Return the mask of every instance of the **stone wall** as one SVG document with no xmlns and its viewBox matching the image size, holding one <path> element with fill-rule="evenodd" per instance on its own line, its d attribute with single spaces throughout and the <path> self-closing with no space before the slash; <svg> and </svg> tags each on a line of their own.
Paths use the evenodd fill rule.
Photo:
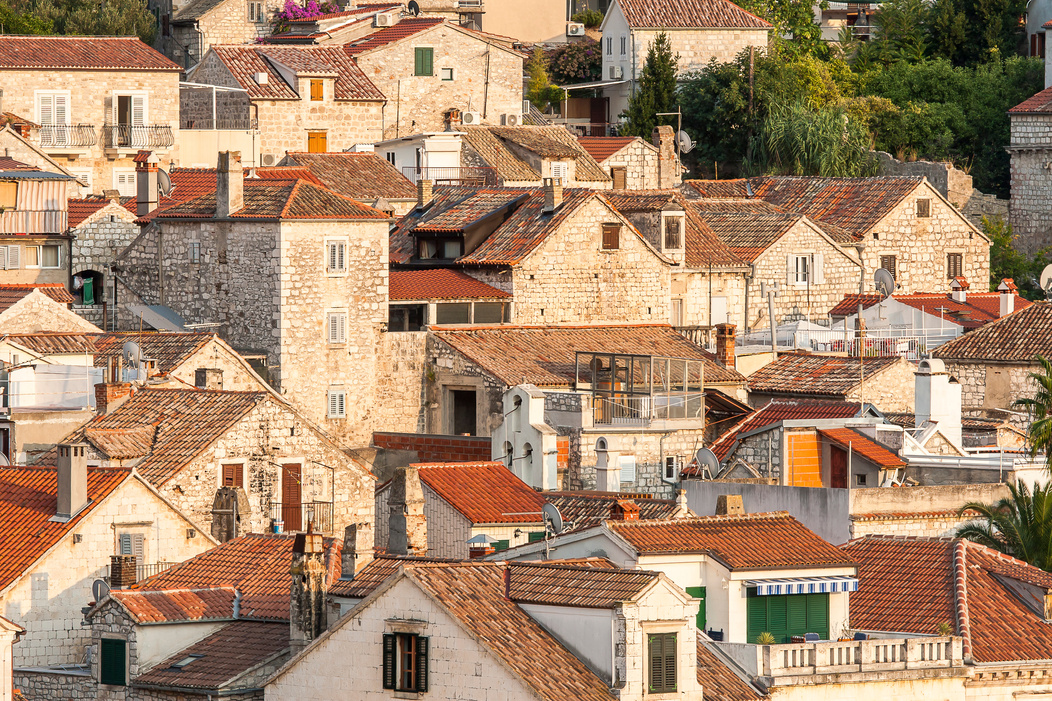
<svg viewBox="0 0 1052 701">
<path fill-rule="evenodd" d="M 238 0 L 225 0 L 197 19 L 197 28 L 201 35 L 200 55 L 196 56 L 197 61 L 205 54 L 212 45 L 229 45 L 253 43 L 257 39 L 271 34 L 271 26 L 270 22 L 285 5 L 281 0 L 263 0 L 265 22 L 249 21 L 247 4 Z"/>
<path fill-rule="evenodd" d="M 632 142 L 608 158 L 599 165 L 612 177 L 612 168 L 617 167 L 626 167 L 626 189 L 634 190 L 658 188 L 658 153 L 656 147 L 641 139 Z"/>
<path fill-rule="evenodd" d="M 490 437 L 482 437 L 432 434 L 394 433 L 375 432 L 373 436 L 373 446 L 384 449 L 415 452 L 418 456 L 417 462 L 425 463 L 432 462 L 473 462 L 488 461 L 492 459 Z"/>
<path fill-rule="evenodd" d="M 989 416 L 991 411 L 1010 409 L 1012 404 L 1016 399 L 1033 397 L 1037 388 L 1028 375 L 1039 370 L 1038 365 L 945 359 L 946 370 L 959 381 L 962 389 L 962 412 L 968 416 Z M 1025 428 L 1025 420 L 1009 414 L 1009 420 L 1020 428 Z"/>
<path fill-rule="evenodd" d="M 474 388 L 477 394 L 477 436 L 489 436 L 503 421 L 503 393 L 508 388 L 506 384 L 492 376 L 465 356 L 434 336 L 428 335 L 428 355 L 431 364 L 426 379 L 426 394 L 429 404 L 435 406 L 428 412 L 426 424 L 428 433 L 452 433 L 451 418 L 452 408 L 447 396 L 447 388 Z"/>
<path fill-rule="evenodd" d="M 878 374 L 871 377 L 862 376 L 863 380 L 861 386 L 857 386 L 846 395 L 848 401 L 871 403 L 884 412 L 902 412 L 913 413 L 915 408 L 915 365 L 901 356 L 896 363 Z"/>
<path fill-rule="evenodd" d="M 1052 213 L 1047 205 L 1049 194 L 1052 190 L 1052 170 L 1046 166 L 1052 159 L 1052 116 L 1035 116 L 1026 118 L 1035 121 L 1031 124 L 1019 116 L 1012 117 L 1012 135 L 1013 145 L 1011 149 L 1009 222 L 1021 248 L 1026 253 L 1032 254 L 1052 244 Z M 1017 131 L 1030 126 L 1040 130 L 1032 135 L 1019 136 L 1028 143 L 1016 145 Z"/>
<path fill-rule="evenodd" d="M 427 354 L 427 332 L 389 332 L 382 335 L 381 368 L 378 372 L 375 404 L 373 408 L 374 428 L 379 430 L 414 433 L 424 433 L 426 421 L 426 396 L 425 385 L 427 372 L 430 366 Z"/>
<path fill-rule="evenodd" d="M 876 154 L 882 176 L 922 176 L 956 207 L 962 208 L 972 196 L 973 190 L 972 177 L 949 162 L 935 162 L 922 160 L 905 162 L 896 159 L 888 153 L 879 150 Z"/>
<path fill-rule="evenodd" d="M 8 334 L 47 332 L 100 332 L 101 329 L 85 320 L 70 310 L 63 304 L 56 302 L 42 293 L 35 291 L 0 313 L 0 332 Z"/>
<path fill-rule="evenodd" d="M 723 322 L 733 324 L 739 329 L 745 329 L 745 298 L 748 281 L 745 271 L 725 271 L 715 268 L 710 276 L 708 269 L 673 269 L 671 284 L 671 300 L 682 300 L 682 326 L 708 326 Z M 726 310 L 726 318 L 711 318 L 709 309 L 718 314 L 721 307 Z"/>
<path fill-rule="evenodd" d="M 764 478 L 775 478 L 780 484 L 782 477 L 782 448 L 783 440 L 782 429 L 778 428 L 773 429 L 738 439 L 737 444 L 724 460 L 727 465 L 737 459 L 741 459 L 759 471 Z"/>
<path fill-rule="evenodd" d="M 663 480 L 663 465 L 665 457 L 678 456 L 683 466 L 687 465 L 695 452 L 704 445 L 704 428 L 693 428 L 626 431 L 614 428 L 605 429 L 597 428 L 571 431 L 568 471 L 562 489 L 579 489 L 592 490 L 596 488 L 597 440 L 602 437 L 606 439 L 609 451 L 617 451 L 622 456 L 635 456 L 636 478 L 634 482 L 621 482 L 621 491 L 651 494 L 656 498 L 670 499 L 675 497 L 678 482 Z"/>
<path fill-rule="evenodd" d="M 55 701 L 59 699 L 63 701 L 96 701 L 97 688 L 93 678 L 87 671 L 55 671 L 23 670 L 15 669 L 13 678 L 14 688 L 20 690 L 26 701 Z"/>
<path fill-rule="evenodd" d="M 211 340 L 169 372 L 169 377 L 195 387 L 197 369 L 205 368 L 221 370 L 221 389 L 227 391 L 269 391 L 269 386 L 261 382 L 244 360 L 225 344 L 218 340 Z"/>
<path fill-rule="evenodd" d="M 856 515 L 851 517 L 851 538 L 858 538 L 870 535 L 883 535 L 913 537 L 953 537 L 961 526 L 976 519 L 974 516 L 959 516 L 954 512 L 938 512 L 934 513 L 920 513 L 908 515 L 894 514 L 874 514 Z"/>
<path fill-rule="evenodd" d="M 102 274 L 103 285 L 94 291 L 96 305 L 113 300 L 114 285 L 110 268 L 121 252 L 127 248 L 140 232 L 140 227 L 134 223 L 136 216 L 116 201 L 112 201 L 86 219 L 77 227 L 70 232 L 73 236 L 70 271 L 74 276 L 85 271 L 94 271 Z"/>
</svg>

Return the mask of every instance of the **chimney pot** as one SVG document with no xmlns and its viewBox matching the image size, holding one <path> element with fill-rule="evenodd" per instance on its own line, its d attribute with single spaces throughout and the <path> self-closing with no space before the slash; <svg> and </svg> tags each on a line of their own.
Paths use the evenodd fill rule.
<svg viewBox="0 0 1052 701">
<path fill-rule="evenodd" d="M 423 209 L 430 203 L 433 198 L 433 181 L 426 179 L 420 179 L 417 183 L 417 209 Z"/>
<path fill-rule="evenodd" d="M 969 285 L 966 279 L 962 277 L 956 277 L 951 282 L 951 298 L 958 303 L 965 304 L 967 301 L 967 290 Z"/>
<path fill-rule="evenodd" d="M 341 555 L 341 579 L 350 580 L 354 578 L 356 571 L 369 563 L 373 558 L 373 550 L 366 537 L 369 527 L 367 523 L 349 524 L 345 528 L 343 545 Z"/>
<path fill-rule="evenodd" d="M 57 495 L 56 516 L 67 521 L 81 511 L 88 503 L 87 488 L 87 445 L 82 443 L 58 444 L 57 475 Z"/>
<path fill-rule="evenodd" d="M 716 351 L 717 361 L 727 368 L 732 369 L 736 369 L 736 325 L 724 323 L 716 326 Z"/>
<path fill-rule="evenodd" d="M 218 154 L 216 201 L 216 218 L 224 219 L 243 208 L 244 175 L 241 158 L 241 153 L 237 151 L 225 151 Z"/>
<path fill-rule="evenodd" d="M 554 212 L 562 204 L 563 198 L 563 186 L 561 178 L 543 178 L 544 203 L 542 211 L 546 213 Z"/>
<path fill-rule="evenodd" d="M 98 415 L 107 415 L 112 413 L 131 397 L 133 390 L 131 383 L 117 382 L 107 382 L 95 384 L 96 411 Z"/>
<path fill-rule="evenodd" d="M 627 521 L 635 521 L 639 520 L 640 507 L 634 501 L 618 499 L 611 505 L 610 514 L 610 520 Z"/>
<path fill-rule="evenodd" d="M 145 216 L 157 208 L 159 200 L 158 171 L 158 163 L 156 157 L 151 155 L 147 161 L 136 163 L 136 186 L 137 190 L 136 213 L 139 217 Z"/>
<path fill-rule="evenodd" d="M 223 373 L 222 369 L 212 368 L 197 368 L 195 371 L 195 387 L 207 390 L 223 390 Z"/>
<path fill-rule="evenodd" d="M 1015 297 L 1017 288 L 1012 279 L 1004 278 L 997 287 L 999 294 L 999 316 L 1003 317 L 1014 312 Z"/>
<path fill-rule="evenodd" d="M 479 546 L 474 546 L 469 549 L 469 559 L 483 558 L 496 552 L 494 547 L 489 544 Z"/>
<path fill-rule="evenodd" d="M 110 586 L 113 590 L 128 588 L 134 585 L 137 580 L 137 558 L 133 555 L 111 555 L 110 580 Z"/>
<path fill-rule="evenodd" d="M 681 172 L 675 144 L 676 136 L 675 132 L 671 126 L 664 125 L 655 127 L 652 133 L 652 144 L 658 148 L 658 189 L 672 189 L 681 183 Z"/>
<path fill-rule="evenodd" d="M 742 495 L 734 494 L 729 495 L 719 495 L 717 499 L 715 515 L 742 515 L 745 513 Z"/>
</svg>

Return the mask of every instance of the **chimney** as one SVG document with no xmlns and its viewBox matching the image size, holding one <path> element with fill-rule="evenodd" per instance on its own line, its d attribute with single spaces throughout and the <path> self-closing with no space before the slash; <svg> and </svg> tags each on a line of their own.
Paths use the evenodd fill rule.
<svg viewBox="0 0 1052 701">
<path fill-rule="evenodd" d="M 717 497 L 715 515 L 727 515 L 729 516 L 745 514 L 742 496 L 737 494 L 731 494 L 729 495 L 721 495 Z"/>
<path fill-rule="evenodd" d="M 222 369 L 212 368 L 197 368 L 195 371 L 195 387 L 208 390 L 223 390 L 223 373 Z"/>
<path fill-rule="evenodd" d="M 82 443 L 70 444 L 63 444 L 57 446 L 58 453 L 57 466 L 57 502 L 56 515 L 59 520 L 68 521 L 88 504 L 87 488 L 87 445 Z"/>
<path fill-rule="evenodd" d="M 490 543 L 476 545 L 472 544 L 469 549 L 469 559 L 483 558 L 496 552 L 495 548 Z"/>
<path fill-rule="evenodd" d="M 158 179 L 158 160 L 152 155 L 147 159 L 136 163 L 136 183 L 137 191 L 136 214 L 140 217 L 144 216 L 156 209 L 158 205 L 159 196 Z"/>
<path fill-rule="evenodd" d="M 951 298 L 955 301 L 962 304 L 966 303 L 967 299 L 967 290 L 969 285 L 966 279 L 962 277 L 956 277 L 951 282 Z"/>
<path fill-rule="evenodd" d="M 681 174 L 679 160 L 676 153 L 675 143 L 676 135 L 671 126 L 664 125 L 655 127 L 652 133 L 652 144 L 658 148 L 658 181 L 657 188 L 662 189 L 671 189 L 679 185 L 681 181 Z"/>
<path fill-rule="evenodd" d="M 309 531 L 295 535 L 290 571 L 291 577 L 290 604 L 290 646 L 294 655 L 319 636 L 326 628 L 326 612 L 325 605 L 326 593 L 323 536 L 310 530 Z"/>
<path fill-rule="evenodd" d="M 736 369 L 736 355 L 735 351 L 736 339 L 736 325 L 724 323 L 716 325 L 716 358 L 718 362 L 728 369 Z"/>
<path fill-rule="evenodd" d="M 611 505 L 609 519 L 619 521 L 635 521 L 639 520 L 640 507 L 633 500 L 618 499 Z"/>
<path fill-rule="evenodd" d="M 1044 618 L 1046 622 L 1052 622 L 1052 592 L 1046 592 L 1043 600 Z"/>
<path fill-rule="evenodd" d="M 98 415 L 107 415 L 112 413 L 132 396 L 133 390 L 131 383 L 115 382 L 95 384 L 96 411 Z"/>
<path fill-rule="evenodd" d="M 938 359 L 926 359 L 920 361 L 915 376 L 915 426 L 919 428 L 927 421 L 936 422 L 941 433 L 958 447 L 962 445 L 962 387 L 946 370 L 944 362 Z"/>
<path fill-rule="evenodd" d="M 999 316 L 1002 317 L 1013 313 L 1017 288 L 1012 278 L 1004 278 L 996 288 L 999 293 Z"/>
<path fill-rule="evenodd" d="M 677 517 L 683 517 L 688 513 L 689 507 L 685 489 L 678 489 L 676 496 L 676 503 L 678 511 Z"/>
<path fill-rule="evenodd" d="M 346 525 L 341 556 L 341 580 L 353 580 L 357 570 L 372 562 L 373 556 L 372 539 L 368 537 L 369 529 L 369 524 L 363 523 Z"/>
<path fill-rule="evenodd" d="M 224 219 L 243 208 L 243 201 L 244 179 L 240 151 L 225 151 L 218 154 L 216 198 L 216 211 L 215 215 L 217 219 Z"/>
<path fill-rule="evenodd" d="M 413 465 L 396 469 L 390 489 L 389 506 L 390 510 L 389 525 L 388 553 L 398 555 L 426 556 L 428 550 L 427 539 L 427 524 L 424 512 L 424 498 L 418 468 Z"/>
<path fill-rule="evenodd" d="M 542 212 L 547 213 L 554 212 L 562 204 L 563 198 L 563 187 L 561 178 L 543 178 L 544 203 Z"/>
<path fill-rule="evenodd" d="M 136 574 L 137 564 L 137 558 L 133 555 L 111 555 L 110 580 L 110 589 L 124 589 L 133 586 L 137 580 Z"/>
<path fill-rule="evenodd" d="M 621 487 L 620 478 L 620 466 L 619 462 L 620 452 L 607 450 L 607 443 L 605 438 L 601 438 L 597 443 L 596 454 L 596 490 L 602 492 L 620 492 Z"/>
<path fill-rule="evenodd" d="M 430 203 L 433 198 L 433 181 L 426 179 L 420 179 L 417 183 L 417 209 L 422 210 Z"/>
</svg>

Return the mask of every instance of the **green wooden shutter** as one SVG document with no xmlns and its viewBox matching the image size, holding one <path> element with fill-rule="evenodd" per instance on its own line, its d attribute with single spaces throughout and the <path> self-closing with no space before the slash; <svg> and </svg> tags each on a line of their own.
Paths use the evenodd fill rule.
<svg viewBox="0 0 1052 701">
<path fill-rule="evenodd" d="M 664 635 L 648 635 L 650 672 L 649 679 L 649 691 L 653 693 L 661 690 L 663 679 L 663 651 Z"/>
<path fill-rule="evenodd" d="M 100 642 L 100 660 L 99 665 L 100 673 L 99 680 L 100 684 L 126 686 L 126 641 L 122 639 L 112 639 L 102 638 Z"/>
<path fill-rule="evenodd" d="M 507 550 L 510 544 L 510 540 L 497 540 L 493 545 L 495 551 L 500 551 Z"/>
<path fill-rule="evenodd" d="M 790 595 L 783 598 L 786 600 L 787 616 L 787 634 L 790 636 L 801 636 L 807 632 L 811 632 L 808 626 L 807 613 L 807 595 Z"/>
<path fill-rule="evenodd" d="M 531 532 L 528 535 L 528 542 L 533 542 L 540 541 L 544 540 L 545 536 L 545 532 L 541 531 Z"/>
<path fill-rule="evenodd" d="M 706 613 L 706 587 L 687 587 L 685 590 L 687 594 L 694 598 L 701 599 L 696 620 L 696 625 L 699 630 L 704 630 L 707 622 Z"/>
<path fill-rule="evenodd" d="M 807 632 L 811 632 L 818 633 L 824 639 L 829 639 L 829 595 L 825 593 L 807 595 L 806 602 Z"/>
<path fill-rule="evenodd" d="M 420 76 L 433 76 L 433 48 L 417 47 L 414 52 L 415 64 L 415 75 Z"/>
<path fill-rule="evenodd" d="M 675 633 L 665 634 L 664 651 L 664 685 L 663 690 L 666 692 L 674 692 L 677 688 L 676 670 L 677 664 L 677 637 Z"/>
<path fill-rule="evenodd" d="M 766 597 L 757 596 L 754 588 L 749 590 L 747 601 L 747 643 L 755 643 L 757 637 L 760 633 L 769 631 L 768 627 Z"/>
<path fill-rule="evenodd" d="M 768 631 L 772 633 L 778 643 L 788 642 L 789 629 L 788 628 L 788 618 L 787 597 L 783 596 L 766 596 L 760 598 L 766 601 L 767 609 Z"/>
<path fill-rule="evenodd" d="M 416 642 L 417 642 L 416 675 L 416 691 L 422 693 L 428 691 L 428 638 L 418 636 Z"/>
<path fill-rule="evenodd" d="M 383 634 L 383 677 L 382 681 L 384 689 L 395 689 L 395 635 L 391 634 Z"/>
</svg>

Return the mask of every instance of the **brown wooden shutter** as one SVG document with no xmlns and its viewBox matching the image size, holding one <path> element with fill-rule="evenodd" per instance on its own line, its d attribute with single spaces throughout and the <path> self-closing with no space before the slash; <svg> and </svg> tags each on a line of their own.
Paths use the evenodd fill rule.
<svg viewBox="0 0 1052 701">
<path fill-rule="evenodd" d="M 650 635 L 648 640 L 649 650 L 649 665 L 650 669 L 649 690 L 651 693 L 660 691 L 663 687 L 663 635 Z"/>
<path fill-rule="evenodd" d="M 416 677 L 416 691 L 422 693 L 428 691 L 428 647 L 429 639 L 426 637 L 416 637 L 417 646 L 416 667 L 415 671 Z"/>
<path fill-rule="evenodd" d="M 669 692 L 675 692 L 677 687 L 676 670 L 677 641 L 676 634 L 665 634 L 664 649 L 664 691 Z"/>
<path fill-rule="evenodd" d="M 889 271 L 897 280 L 896 261 L 896 256 L 880 256 L 880 267 Z"/>
<path fill-rule="evenodd" d="M 222 467 L 222 485 L 225 487 L 244 487 L 242 465 L 238 464 L 224 464 Z"/>
<path fill-rule="evenodd" d="M 384 689 L 395 689 L 395 635 L 391 634 L 383 634 L 383 676 L 382 680 Z"/>
<path fill-rule="evenodd" d="M 602 224 L 602 248 L 605 250 L 615 250 L 619 249 L 619 235 L 621 227 L 620 224 Z"/>
<path fill-rule="evenodd" d="M 963 275 L 963 254 L 957 253 L 947 254 L 947 278 L 952 279 Z"/>
<path fill-rule="evenodd" d="M 613 182 L 613 189 L 621 190 L 626 189 L 627 175 L 627 168 L 622 166 L 611 168 L 611 174 Z"/>
<path fill-rule="evenodd" d="M 327 137 L 326 132 L 308 132 L 308 152 L 313 153 L 323 153 L 327 151 Z"/>
</svg>

